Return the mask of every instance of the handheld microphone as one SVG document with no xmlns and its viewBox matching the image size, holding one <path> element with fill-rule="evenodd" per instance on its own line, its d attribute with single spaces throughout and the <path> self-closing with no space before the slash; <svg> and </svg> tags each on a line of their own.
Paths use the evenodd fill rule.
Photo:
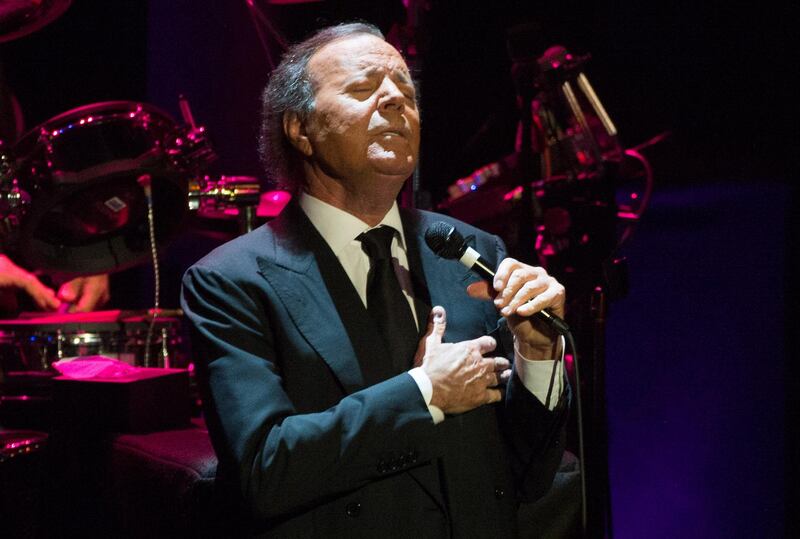
<svg viewBox="0 0 800 539">
<path fill-rule="evenodd" d="M 495 273 L 477 251 L 467 245 L 462 235 L 457 231 L 453 225 L 440 221 L 429 226 L 425 233 L 425 240 L 429 248 L 440 257 L 447 259 L 457 259 L 464 265 L 488 281 L 493 282 Z M 545 309 L 534 314 L 540 320 L 544 322 L 552 329 L 558 333 L 563 335 L 569 332 L 569 326 L 562 320 Z"/>
</svg>

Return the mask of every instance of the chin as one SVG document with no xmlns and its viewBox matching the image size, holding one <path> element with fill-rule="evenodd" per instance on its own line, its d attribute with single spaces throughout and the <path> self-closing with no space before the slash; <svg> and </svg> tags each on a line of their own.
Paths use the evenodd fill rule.
<svg viewBox="0 0 800 539">
<path fill-rule="evenodd" d="M 413 174 L 414 170 L 413 168 L 403 167 L 399 167 L 397 168 L 382 168 L 375 170 L 379 175 L 387 179 L 397 181 L 402 183 Z"/>
<path fill-rule="evenodd" d="M 415 163 L 410 163 L 406 160 L 391 160 L 391 162 L 383 162 L 373 163 L 372 168 L 376 173 L 382 176 L 397 177 L 405 179 L 412 175 L 415 169 Z"/>
</svg>

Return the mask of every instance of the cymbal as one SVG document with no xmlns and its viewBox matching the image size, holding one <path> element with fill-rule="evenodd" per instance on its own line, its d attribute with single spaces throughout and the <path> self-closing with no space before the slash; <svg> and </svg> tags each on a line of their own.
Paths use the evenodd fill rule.
<svg viewBox="0 0 800 539">
<path fill-rule="evenodd" d="M 0 43 L 14 40 L 34 32 L 52 22 L 64 13 L 71 4 L 71 0 L 4 0 L 0 5 Z"/>
</svg>

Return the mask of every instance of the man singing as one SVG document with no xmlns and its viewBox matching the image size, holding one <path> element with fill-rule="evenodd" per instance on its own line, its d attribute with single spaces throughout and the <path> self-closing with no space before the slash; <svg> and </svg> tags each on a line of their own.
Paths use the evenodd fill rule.
<svg viewBox="0 0 800 539">
<path fill-rule="evenodd" d="M 209 430 L 220 461 L 218 476 L 252 517 L 248 532 L 275 537 L 515 537 L 518 504 L 534 501 L 549 488 L 561 458 L 568 397 L 560 359 L 564 343 L 530 317 L 543 308 L 563 317 L 564 288 L 543 270 L 505 257 L 501 240 L 456 220 L 426 212 L 399 209 L 395 199 L 417 164 L 421 124 L 413 82 L 403 58 L 372 25 L 352 23 L 327 28 L 288 50 L 264 91 L 261 151 L 270 173 L 289 182 L 296 195 L 277 219 L 217 249 L 189 269 L 184 278 L 183 307 L 194 328 L 193 344 Z M 422 240 L 428 225 L 443 220 L 455 225 L 498 272 L 488 285 L 458 262 L 437 257 Z"/>
</svg>

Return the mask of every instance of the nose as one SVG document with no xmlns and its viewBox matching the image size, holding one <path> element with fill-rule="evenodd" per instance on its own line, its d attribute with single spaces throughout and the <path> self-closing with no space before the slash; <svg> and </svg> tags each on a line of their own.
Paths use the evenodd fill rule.
<svg viewBox="0 0 800 539">
<path fill-rule="evenodd" d="M 405 96 L 398 86 L 389 77 L 385 77 L 382 82 L 381 87 L 379 90 L 379 104 L 378 106 L 380 110 L 393 110 L 401 112 L 405 109 Z"/>
</svg>

